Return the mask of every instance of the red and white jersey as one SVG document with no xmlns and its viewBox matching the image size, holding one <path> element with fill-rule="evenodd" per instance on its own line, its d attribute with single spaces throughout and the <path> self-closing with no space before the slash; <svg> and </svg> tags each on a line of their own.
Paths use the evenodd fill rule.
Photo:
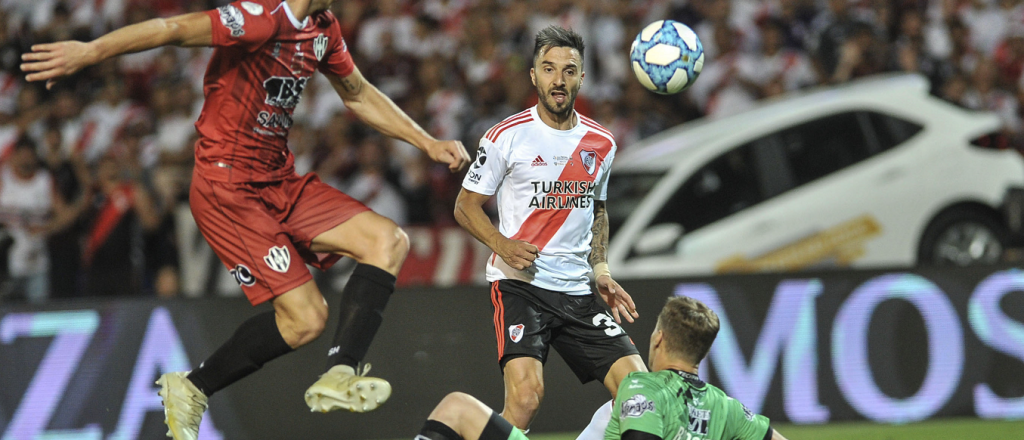
<svg viewBox="0 0 1024 440">
<path fill-rule="evenodd" d="M 463 188 L 486 196 L 496 194 L 499 213 L 499 231 L 507 237 L 532 243 L 541 250 L 532 266 L 522 271 L 515 270 L 494 254 L 487 262 L 486 280 L 517 279 L 545 289 L 577 295 L 590 294 L 588 274 L 592 271 L 587 259 L 590 253 L 594 215 L 593 200 L 606 200 L 606 186 L 616 148 L 613 135 L 594 121 L 576 113 L 578 124 L 570 130 L 556 130 L 539 119 L 536 106 L 508 118 L 491 128 L 481 140 L 476 160 L 464 179 Z"/>
<path fill-rule="evenodd" d="M 214 51 L 204 81 L 205 104 L 196 126 L 201 137 L 196 150 L 196 168 L 208 180 L 235 182 L 255 182 L 280 180 L 294 173 L 294 159 L 286 144 L 294 110 L 307 83 L 316 71 L 343 77 L 352 73 L 355 67 L 342 36 L 337 19 L 328 11 L 313 14 L 300 23 L 283 0 L 249 0 L 235 2 L 207 12 L 212 22 Z"/>
</svg>

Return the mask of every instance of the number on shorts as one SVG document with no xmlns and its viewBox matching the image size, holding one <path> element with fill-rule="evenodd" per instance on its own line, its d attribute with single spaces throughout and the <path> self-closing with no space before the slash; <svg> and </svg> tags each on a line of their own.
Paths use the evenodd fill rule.
<svg viewBox="0 0 1024 440">
<path fill-rule="evenodd" d="M 600 327 L 605 327 L 604 331 L 609 336 L 617 336 L 624 333 L 623 329 L 608 315 L 604 313 L 599 313 L 593 316 L 593 325 Z"/>
</svg>

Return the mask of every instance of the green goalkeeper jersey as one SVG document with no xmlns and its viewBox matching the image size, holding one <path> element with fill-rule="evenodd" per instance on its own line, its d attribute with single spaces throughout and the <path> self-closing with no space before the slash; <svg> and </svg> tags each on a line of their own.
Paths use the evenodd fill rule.
<svg viewBox="0 0 1024 440">
<path fill-rule="evenodd" d="M 654 372 L 632 372 L 620 384 L 610 420 L 605 435 L 605 440 L 619 440 L 622 434 L 629 430 L 645 432 L 665 440 L 757 440 L 770 439 L 769 418 L 755 414 L 738 401 L 728 396 L 721 390 L 700 380 L 697 375 L 671 369 Z"/>
</svg>

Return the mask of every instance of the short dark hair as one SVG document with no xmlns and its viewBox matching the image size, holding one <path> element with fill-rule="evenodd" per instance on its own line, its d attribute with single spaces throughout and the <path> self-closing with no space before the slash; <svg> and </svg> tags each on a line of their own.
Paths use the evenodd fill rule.
<svg viewBox="0 0 1024 440">
<path fill-rule="evenodd" d="M 555 25 L 551 25 L 538 32 L 535 38 L 535 46 L 533 56 L 534 63 L 544 50 L 554 47 L 567 47 L 578 50 L 582 63 L 585 45 L 582 36 L 571 29 L 566 29 Z"/>
<path fill-rule="evenodd" d="M 719 318 L 715 312 L 701 302 L 689 297 L 670 297 L 659 315 L 657 324 L 663 335 L 667 350 L 696 364 L 702 361 L 707 354 L 718 333 L 720 326 Z"/>
</svg>

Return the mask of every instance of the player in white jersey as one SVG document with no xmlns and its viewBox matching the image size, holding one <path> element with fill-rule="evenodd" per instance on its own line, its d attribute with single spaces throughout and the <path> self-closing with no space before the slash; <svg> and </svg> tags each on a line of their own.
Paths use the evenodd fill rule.
<svg viewBox="0 0 1024 440">
<path fill-rule="evenodd" d="M 550 346 L 555 348 L 581 381 L 601 380 L 614 396 L 622 378 L 632 371 L 647 371 L 634 345 L 618 323 L 638 318 L 632 298 L 611 278 L 606 261 L 608 226 L 605 204 L 607 182 L 616 147 L 612 134 L 594 121 L 574 111 L 574 101 L 583 81 L 583 39 L 575 32 L 552 26 L 537 33 L 531 77 L 541 104 L 506 119 L 489 130 L 481 141 L 475 162 L 466 176 L 457 202 L 455 216 L 460 225 L 495 252 L 487 262 L 487 278 L 490 282 L 499 360 L 504 376 L 506 395 L 502 416 L 520 429 L 528 429 L 544 394 L 542 370 Z M 500 224 L 496 229 L 481 207 L 493 194 L 497 196 Z M 599 292 L 611 308 L 614 320 L 592 295 L 588 276 L 593 271 Z"/>
</svg>

